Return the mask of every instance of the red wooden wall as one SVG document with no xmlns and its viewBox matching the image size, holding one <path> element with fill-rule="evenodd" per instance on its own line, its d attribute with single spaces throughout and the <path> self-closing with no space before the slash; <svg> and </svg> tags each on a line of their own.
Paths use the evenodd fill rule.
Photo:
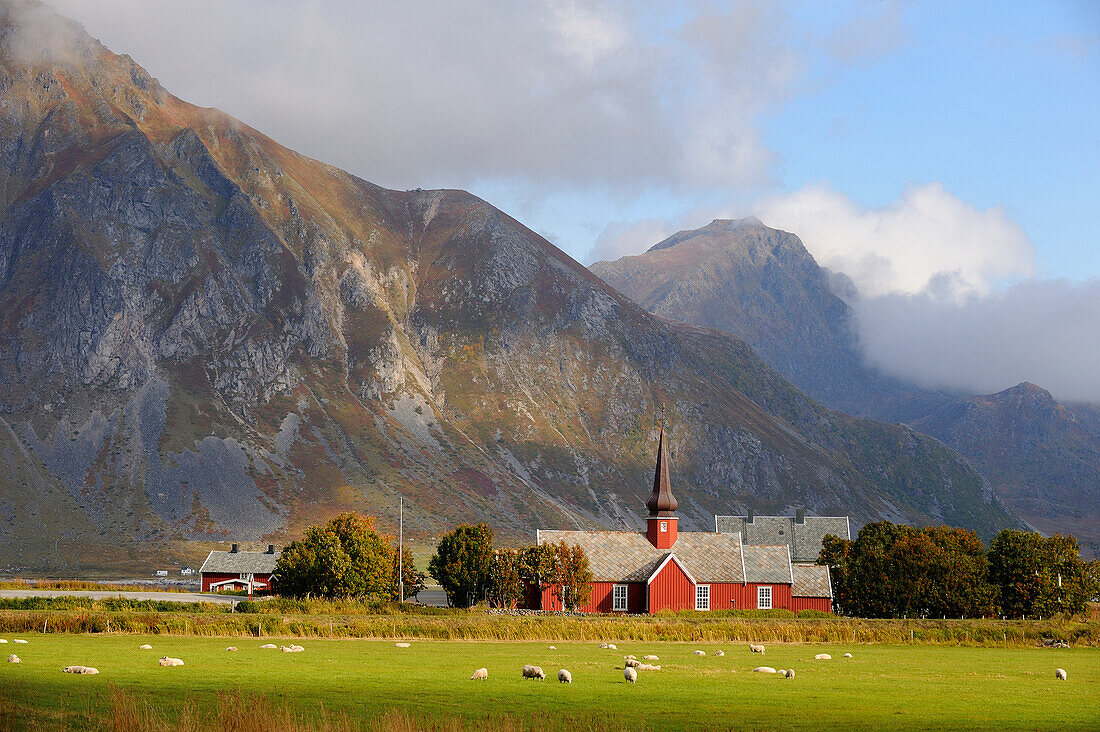
<svg viewBox="0 0 1100 732">
<path fill-rule="evenodd" d="M 832 613 L 831 598 L 815 598 L 793 597 L 790 610 L 797 611 L 809 609 Z"/>
<path fill-rule="evenodd" d="M 588 603 L 578 609 L 581 612 L 613 613 L 613 585 L 624 583 L 594 582 L 592 588 Z M 625 583 L 628 587 L 628 608 L 626 612 L 633 613 L 643 613 L 646 607 L 645 583 Z M 541 602 L 541 609 L 551 611 L 561 611 L 562 606 L 552 587 L 542 591 Z"/>
<path fill-rule="evenodd" d="M 695 609 L 695 586 L 675 561 L 669 561 L 649 584 L 649 612 L 654 613 L 664 609 L 678 610 L 685 609 Z"/>
<path fill-rule="evenodd" d="M 211 584 L 229 580 L 240 579 L 240 573 L 208 573 L 202 573 L 201 580 L 201 592 L 211 592 L 210 588 Z M 255 591 L 268 592 L 271 590 L 270 583 L 270 574 L 257 573 L 253 577 Z M 255 584 L 261 582 L 266 583 L 266 586 L 260 587 Z"/>
</svg>

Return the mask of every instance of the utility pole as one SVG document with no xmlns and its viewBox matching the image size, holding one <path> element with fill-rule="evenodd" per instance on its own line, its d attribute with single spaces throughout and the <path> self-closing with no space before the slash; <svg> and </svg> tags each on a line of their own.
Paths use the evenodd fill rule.
<svg viewBox="0 0 1100 732">
<path fill-rule="evenodd" d="M 403 604 L 404 600 L 403 587 L 403 502 L 403 497 L 399 495 L 399 585 L 399 602 Z"/>
</svg>

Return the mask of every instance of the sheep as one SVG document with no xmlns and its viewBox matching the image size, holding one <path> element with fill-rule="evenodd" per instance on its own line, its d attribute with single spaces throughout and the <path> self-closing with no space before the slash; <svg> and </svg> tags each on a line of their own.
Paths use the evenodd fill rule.
<svg viewBox="0 0 1100 732">
<path fill-rule="evenodd" d="M 7 659 L 9 663 L 21 663 L 21 659 L 16 655 L 15 654 L 11 654 Z"/>
<path fill-rule="evenodd" d="M 635 659 L 629 658 L 625 660 L 624 666 L 630 668 L 635 668 L 640 667 L 641 663 Z"/>
<path fill-rule="evenodd" d="M 152 646 L 149 644 L 144 644 L 139 646 L 139 650 L 147 650 L 152 649 Z"/>
<path fill-rule="evenodd" d="M 548 650 L 557 650 L 555 646 L 552 645 L 548 647 Z"/>
<path fill-rule="evenodd" d="M 772 667 L 761 666 L 755 668 L 754 672 L 762 673 L 775 674 L 777 670 Z"/>
<path fill-rule="evenodd" d="M 716 650 L 713 655 L 716 656 L 723 656 L 725 655 L 724 651 L 720 650 Z"/>
<path fill-rule="evenodd" d="M 297 652 L 303 652 L 304 648 L 301 646 L 292 644 L 291 646 L 283 646 L 279 649 L 286 653 Z"/>
<path fill-rule="evenodd" d="M 474 680 L 487 680 L 488 672 L 486 668 L 478 668 L 469 679 Z"/>
<path fill-rule="evenodd" d="M 272 643 L 267 643 L 269 644 L 265 644 L 260 647 L 262 649 L 276 649 L 278 646 Z"/>
<path fill-rule="evenodd" d="M 568 670 L 564 669 L 560 669 L 557 677 L 560 683 L 567 683 L 571 684 L 572 680 L 571 674 Z"/>
<path fill-rule="evenodd" d="M 609 643 L 608 645 L 607 643 L 607 649 L 612 650 L 617 650 L 617 646 L 613 643 Z"/>
<path fill-rule="evenodd" d="M 638 671 L 660 671 L 662 666 L 658 665 L 654 665 L 643 663 L 637 666 L 635 670 Z"/>
<path fill-rule="evenodd" d="M 659 660 L 659 657 L 656 655 L 649 654 L 651 655 L 645 655 L 643 656 L 643 660 L 650 661 L 654 661 Z"/>
<path fill-rule="evenodd" d="M 6 644 L 9 642 L 5 639 L 0 639 L 0 644 Z"/>
<path fill-rule="evenodd" d="M 787 669 L 784 675 L 786 677 L 784 678 L 793 679 L 795 676 L 795 671 L 792 669 Z"/>
<path fill-rule="evenodd" d="M 545 680 L 545 673 L 540 667 L 531 665 L 525 665 L 522 670 L 522 677 L 525 679 L 537 679 L 541 681 Z"/>
<path fill-rule="evenodd" d="M 94 675 L 99 673 L 98 669 L 91 667 L 75 665 L 73 666 L 69 666 L 62 668 L 63 672 L 67 673 L 83 675 Z"/>
<path fill-rule="evenodd" d="M 624 670 L 624 678 L 628 683 L 635 684 L 637 680 L 637 672 L 634 668 L 630 667 L 626 667 Z"/>
<path fill-rule="evenodd" d="M 238 651 L 238 647 L 231 646 L 224 649 L 228 652 L 234 652 Z"/>
<path fill-rule="evenodd" d="M 628 655 L 624 656 L 624 659 L 631 660 L 635 660 L 636 658 L 636 656 L 631 654 L 632 655 Z"/>
<path fill-rule="evenodd" d="M 749 646 L 751 653 L 759 653 L 763 655 L 765 654 L 765 646 L 761 644 L 760 645 L 754 644 L 750 644 Z"/>
<path fill-rule="evenodd" d="M 821 653 L 814 656 L 815 660 L 831 660 L 832 658 L 830 654 L 826 653 Z"/>
<path fill-rule="evenodd" d="M 396 644 L 395 642 L 395 647 L 400 648 L 407 648 L 411 647 L 411 644 L 407 642 L 397 642 Z"/>
<path fill-rule="evenodd" d="M 160 658 L 158 662 L 160 666 L 165 667 L 170 667 L 183 666 L 184 662 L 178 658 L 166 657 L 168 656 Z"/>
<path fill-rule="evenodd" d="M 692 655 L 700 656 L 704 656 L 706 655 L 705 651 L 699 650 L 694 650 Z"/>
<path fill-rule="evenodd" d="M 853 657 L 851 653 L 849 652 L 847 652 L 843 654 L 843 658 L 851 658 Z"/>
<path fill-rule="evenodd" d="M 13 639 L 14 644 L 27 644 L 28 642 L 27 640 L 21 639 Z"/>
<path fill-rule="evenodd" d="M 605 642 L 599 644 L 598 648 L 602 649 L 606 649 L 608 646 L 609 645 Z"/>
<path fill-rule="evenodd" d="M 1064 669 L 1060 668 L 1056 668 L 1055 673 L 1055 679 L 1060 680 L 1067 681 L 1067 673 Z"/>
</svg>

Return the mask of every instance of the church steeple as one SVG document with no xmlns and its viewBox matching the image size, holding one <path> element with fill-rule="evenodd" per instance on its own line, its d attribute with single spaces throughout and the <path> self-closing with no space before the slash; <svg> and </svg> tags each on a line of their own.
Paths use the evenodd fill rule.
<svg viewBox="0 0 1100 732">
<path fill-rule="evenodd" d="M 659 439 L 657 460 L 655 470 L 652 492 L 646 504 L 649 513 L 647 519 L 647 537 L 654 546 L 660 549 L 669 549 L 676 543 L 678 519 L 675 515 L 678 503 L 671 490 L 667 452 L 664 443 L 664 431 L 662 427 Z"/>
</svg>

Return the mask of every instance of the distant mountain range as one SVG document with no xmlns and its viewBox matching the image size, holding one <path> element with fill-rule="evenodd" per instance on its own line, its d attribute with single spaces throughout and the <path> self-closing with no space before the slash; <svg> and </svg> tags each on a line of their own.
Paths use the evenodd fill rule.
<svg viewBox="0 0 1100 732">
<path fill-rule="evenodd" d="M 1006 504 L 1042 532 L 1074 532 L 1090 554 L 1100 554 L 1100 420 L 1094 407 L 1060 405 L 1044 389 L 1025 383 L 990 396 L 964 396 L 929 390 L 885 375 L 864 363 L 848 304 L 833 292 L 831 274 L 820 267 L 794 234 L 771 229 L 753 218 L 738 221 L 718 220 L 698 230 L 678 232 L 641 255 L 593 264 L 590 269 L 603 280 L 661 317 L 723 330 L 745 340 L 767 362 L 807 394 L 827 406 L 867 418 L 904 423 L 958 451 L 974 464 Z"/>
<path fill-rule="evenodd" d="M 196 107 L 173 96 L 130 58 L 113 54 L 75 25 L 30 2 L 0 2 L 0 570 L 120 564 L 187 540 L 286 538 L 342 509 L 364 510 L 394 529 L 398 493 L 406 497 L 406 533 L 428 537 L 463 521 L 487 520 L 506 537 L 529 538 L 534 529 L 640 526 L 660 420 L 669 426 L 673 479 L 685 528 L 711 527 L 714 513 L 792 510 L 921 523 L 948 521 L 988 534 L 1020 520 L 997 501 L 978 472 L 942 443 L 904 426 L 859 419 L 826 408 L 799 392 L 734 335 L 654 317 L 508 215 L 463 191 L 392 191 L 300 155 L 220 111 Z M 27 37 L 66 40 L 62 49 L 23 42 Z"/>
</svg>

